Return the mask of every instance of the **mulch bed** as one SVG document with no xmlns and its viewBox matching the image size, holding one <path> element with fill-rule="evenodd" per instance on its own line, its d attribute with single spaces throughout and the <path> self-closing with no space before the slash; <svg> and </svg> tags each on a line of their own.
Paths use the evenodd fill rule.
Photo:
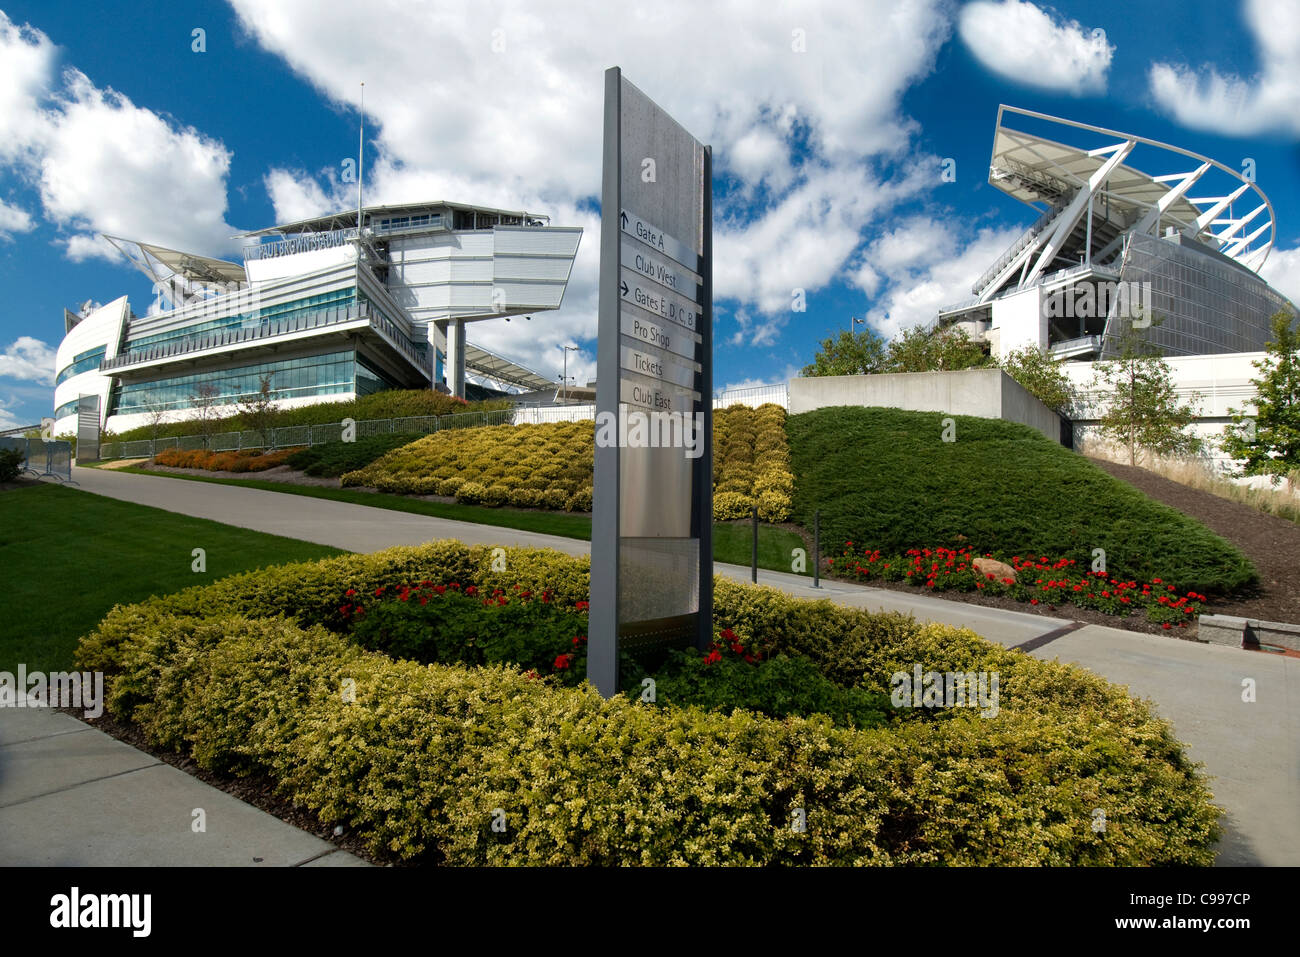
<svg viewBox="0 0 1300 957">
<path fill-rule="evenodd" d="M 1091 460 L 1112 475 L 1134 486 L 1152 498 L 1197 520 L 1241 550 L 1256 565 L 1260 580 L 1258 588 L 1235 599 L 1210 603 L 1210 613 L 1289 623 L 1300 623 L 1300 526 L 1290 521 L 1210 493 L 1183 485 L 1143 469 L 1098 459 Z"/>
</svg>

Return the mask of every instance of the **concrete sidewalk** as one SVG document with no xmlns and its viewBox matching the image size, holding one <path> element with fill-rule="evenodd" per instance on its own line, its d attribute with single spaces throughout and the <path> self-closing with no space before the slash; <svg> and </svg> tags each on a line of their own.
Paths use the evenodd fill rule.
<svg viewBox="0 0 1300 957">
<path fill-rule="evenodd" d="M 368 866 L 365 862 L 342 850 L 63 713 L 46 709 L 0 708 L 0 866 Z M 194 830 L 200 819 L 204 830 Z"/>
<path fill-rule="evenodd" d="M 1019 647 L 1037 657 L 1077 663 L 1153 701 L 1158 712 L 1172 721 L 1191 758 L 1206 764 L 1217 803 L 1226 808 L 1225 837 L 1219 848 L 1219 864 L 1300 865 L 1300 659 L 1208 645 L 1095 625 L 838 582 L 814 590 L 806 577 L 759 570 L 759 581 L 798 597 L 823 598 L 852 607 L 902 612 L 923 620 L 967 627 L 1006 647 Z M 554 547 L 571 554 L 587 554 L 588 542 L 255 489 L 78 468 L 73 475 L 86 491 L 244 527 L 358 551 L 451 538 L 473 543 Z M 748 582 L 750 569 L 715 563 L 715 572 Z M 1242 702 L 1243 681 L 1254 681 L 1256 702 Z M 4 774 L 4 749 L 0 745 L 0 774 Z M 0 807 L 0 837 L 7 809 Z M 8 719 L 0 710 L 0 732 Z"/>
</svg>

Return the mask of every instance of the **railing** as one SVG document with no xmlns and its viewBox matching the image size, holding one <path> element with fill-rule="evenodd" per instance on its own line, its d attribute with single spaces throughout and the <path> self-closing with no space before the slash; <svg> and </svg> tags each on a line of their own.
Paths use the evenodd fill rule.
<svg viewBox="0 0 1300 957">
<path fill-rule="evenodd" d="M 63 440 L 45 441 L 38 439 L 0 437 L 0 448 L 16 449 L 24 454 L 20 469 L 37 477 L 53 477 L 62 482 L 71 482 L 72 447 L 70 442 Z"/>
<path fill-rule="evenodd" d="M 713 408 L 725 408 L 731 405 L 739 404 L 755 407 L 769 403 L 777 404 L 784 408 L 789 409 L 789 393 L 788 382 L 742 389 L 721 390 L 714 394 Z"/>
<path fill-rule="evenodd" d="M 1098 335 L 1091 335 L 1060 341 L 1052 344 L 1049 349 L 1049 354 L 1054 357 L 1065 358 L 1089 352 L 1100 352 L 1102 337 Z"/>
<path fill-rule="evenodd" d="M 1044 230 L 1048 224 L 1062 212 L 1064 205 L 1054 205 L 1044 212 L 985 272 L 972 286 L 972 293 L 978 297 L 984 290 L 1018 254 Z"/>
<path fill-rule="evenodd" d="M 333 423 L 291 426 L 268 429 L 265 435 L 256 430 L 217 433 L 209 436 L 205 444 L 203 436 L 198 435 L 120 442 L 109 442 L 101 444 L 101 458 L 151 458 L 165 449 L 228 451 L 306 447 L 343 440 L 344 422 Z M 430 416 L 406 417 L 372 420 L 357 420 L 353 422 L 355 439 L 386 434 L 428 434 L 449 429 L 512 424 L 515 410 L 503 409 Z"/>
<path fill-rule="evenodd" d="M 287 319 L 259 321 L 257 325 L 219 331 L 206 335 L 127 352 L 105 361 L 99 367 L 102 373 L 127 366 L 187 355 L 193 353 L 308 330 L 362 320 L 366 320 L 388 343 L 416 366 L 423 369 L 428 365 L 427 351 L 420 350 L 397 324 L 366 303 L 352 303 L 347 305 L 297 315 Z"/>
</svg>

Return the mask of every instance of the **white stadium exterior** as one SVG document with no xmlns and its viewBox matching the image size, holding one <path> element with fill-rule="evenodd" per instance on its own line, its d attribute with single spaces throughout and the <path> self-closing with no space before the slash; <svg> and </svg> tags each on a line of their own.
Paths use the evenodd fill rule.
<svg viewBox="0 0 1300 957">
<path fill-rule="evenodd" d="M 1200 399 L 1196 431 L 1213 440 L 1230 420 L 1229 408 L 1248 408 L 1255 392 L 1249 380 L 1270 336 L 1270 316 L 1296 307 L 1258 275 L 1277 237 L 1272 207 L 1248 164 L 1241 170 L 1181 148 L 1139 136 L 1002 105 L 998 113 L 988 183 L 1039 211 L 1038 219 L 973 283 L 972 298 L 942 309 L 932 327 L 956 327 L 987 343 L 994 356 L 1031 345 L 1063 361 L 1067 376 L 1087 395 L 1078 422 L 1084 435 L 1095 421 L 1100 396 L 1091 392 L 1094 362 L 1115 356 L 1124 333 L 1138 336 L 1170 363 L 1179 393 Z"/>
<path fill-rule="evenodd" d="M 78 314 L 65 311 L 65 336 L 57 350 L 54 435 L 75 433 L 79 396 L 98 396 L 101 428 L 118 433 L 145 423 L 156 409 L 172 420 L 191 415 L 191 398 L 202 385 L 216 390 L 218 404 L 230 405 L 258 391 L 265 375 L 280 407 L 351 398 L 389 387 L 436 387 L 464 397 L 467 374 L 500 391 L 538 390 L 555 382 L 465 341 L 466 323 L 503 316 L 526 316 L 560 307 L 581 237 L 581 228 L 548 226 L 543 216 L 444 202 L 433 202 L 350 211 L 246 233 L 243 265 L 107 236 L 153 283 L 157 299 L 146 315 L 137 317 L 125 297 Z"/>
</svg>

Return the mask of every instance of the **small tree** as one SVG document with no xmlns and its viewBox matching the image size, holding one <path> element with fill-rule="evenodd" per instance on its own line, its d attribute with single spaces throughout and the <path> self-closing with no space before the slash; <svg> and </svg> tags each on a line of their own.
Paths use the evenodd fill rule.
<svg viewBox="0 0 1300 957">
<path fill-rule="evenodd" d="M 1036 347 L 1028 345 L 1020 349 L 1011 351 L 1002 356 L 999 363 L 1002 369 L 1028 391 L 1050 408 L 1063 415 L 1071 415 L 1077 403 L 1077 394 L 1072 382 L 1061 370 L 1061 362 L 1052 358 Z"/>
<path fill-rule="evenodd" d="M 885 340 L 868 327 L 861 332 L 841 331 L 837 337 L 823 340 L 820 351 L 815 355 L 813 362 L 802 369 L 802 376 L 827 376 L 873 374 L 883 371 L 887 346 Z"/>
<path fill-rule="evenodd" d="M 983 344 L 971 339 L 964 329 L 951 329 L 939 331 L 926 331 L 919 327 L 913 327 L 890 343 L 885 371 L 896 372 L 958 371 L 962 369 L 988 367 L 997 364 L 984 350 Z"/>
<path fill-rule="evenodd" d="M 1254 417 L 1248 417 L 1242 410 L 1230 409 L 1234 423 L 1225 430 L 1224 451 L 1233 458 L 1244 462 L 1240 475 L 1285 475 L 1300 466 L 1300 365 L 1296 353 L 1300 340 L 1294 325 L 1295 317 L 1284 310 L 1271 317 L 1272 338 L 1266 345 L 1266 355 L 1252 364 L 1262 375 L 1250 381 L 1256 388 Z"/>
<path fill-rule="evenodd" d="M 277 409 L 272 388 L 273 373 L 267 373 L 259 376 L 259 387 L 257 391 L 239 401 L 238 408 L 244 424 L 260 435 L 263 446 L 268 445 L 271 431 L 276 415 Z"/>
<path fill-rule="evenodd" d="M 146 416 L 146 424 L 149 431 L 152 446 L 156 448 L 156 444 L 166 420 L 167 410 L 164 403 L 159 400 L 153 393 L 147 393 L 143 399 L 141 406 Z"/>
<path fill-rule="evenodd" d="M 189 404 L 195 413 L 194 417 L 197 422 L 204 449 L 208 449 L 217 418 L 219 390 L 211 384 L 205 383 L 199 385 L 189 397 Z"/>
<path fill-rule="evenodd" d="M 1135 326 L 1129 326 L 1119 339 L 1119 355 L 1114 359 L 1098 363 L 1094 368 L 1093 388 L 1105 393 L 1104 406 L 1098 425 L 1102 435 L 1124 446 L 1129 452 L 1129 464 L 1136 466 L 1143 452 L 1159 455 L 1193 455 L 1202 450 L 1202 441 L 1184 430 L 1196 417 L 1195 405 L 1179 403 L 1170 368 L 1155 348 L 1138 334 Z M 1200 394 L 1192 394 L 1193 402 L 1199 402 Z"/>
</svg>

